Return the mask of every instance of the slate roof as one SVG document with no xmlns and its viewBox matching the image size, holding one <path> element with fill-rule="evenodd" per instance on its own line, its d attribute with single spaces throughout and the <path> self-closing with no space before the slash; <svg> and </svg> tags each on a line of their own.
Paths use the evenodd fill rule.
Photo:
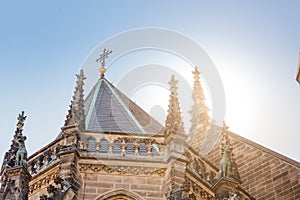
<svg viewBox="0 0 300 200">
<path fill-rule="evenodd" d="M 119 90 L 111 84 L 108 80 L 103 77 L 99 79 L 88 95 L 84 103 L 86 119 L 86 130 L 96 132 L 107 132 L 139 134 L 156 134 L 161 133 L 163 127 L 153 118 L 141 108 L 137 105 Z"/>
</svg>

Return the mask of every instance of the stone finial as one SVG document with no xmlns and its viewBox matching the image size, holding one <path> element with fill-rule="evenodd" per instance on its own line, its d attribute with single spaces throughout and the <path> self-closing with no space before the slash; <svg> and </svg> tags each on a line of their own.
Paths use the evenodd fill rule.
<svg viewBox="0 0 300 200">
<path fill-rule="evenodd" d="M 188 140 L 191 142 L 191 146 L 198 152 L 199 152 L 207 133 L 210 123 L 209 108 L 206 106 L 205 101 L 206 100 L 203 89 L 201 85 L 200 78 L 200 74 L 201 74 L 197 67 L 196 66 L 194 72 L 193 70 L 194 78 L 194 82 L 192 98 L 193 98 L 194 104 L 191 109 L 189 113 L 191 114 L 191 124 L 189 136 Z"/>
<path fill-rule="evenodd" d="M 64 126 L 74 125 L 76 123 L 81 130 L 84 130 L 85 128 L 85 121 L 84 102 L 84 91 L 83 87 L 84 85 L 84 81 L 86 78 L 82 69 L 81 69 L 79 74 L 76 74 L 76 79 L 77 77 L 75 89 L 72 101 L 71 102 L 70 108 L 66 117 L 65 123 Z"/>
<path fill-rule="evenodd" d="M 183 135 L 184 133 L 184 128 L 182 118 L 181 110 L 177 92 L 177 86 L 178 80 L 175 80 L 175 78 L 173 74 L 170 81 L 169 80 L 170 90 L 170 97 L 168 109 L 168 114 L 165 123 L 165 137 L 168 138 L 167 140 L 171 140 L 170 139 L 170 137 L 174 137 L 177 135 Z"/>
<path fill-rule="evenodd" d="M 221 144 L 222 146 L 222 150 L 225 146 L 226 145 L 230 145 L 231 142 L 230 141 L 229 132 L 230 134 L 229 129 L 229 128 L 226 124 L 224 120 L 223 122 L 223 126 L 221 136 L 222 134 L 222 140 Z"/>
<path fill-rule="evenodd" d="M 24 125 L 24 121 L 26 120 L 27 116 L 25 116 L 25 112 L 23 110 L 18 116 L 17 121 L 18 119 L 17 126 L 17 127 L 21 130 Z"/>
</svg>

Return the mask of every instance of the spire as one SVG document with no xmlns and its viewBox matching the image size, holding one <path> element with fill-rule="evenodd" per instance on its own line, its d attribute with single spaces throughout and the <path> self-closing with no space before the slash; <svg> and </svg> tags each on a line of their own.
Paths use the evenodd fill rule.
<svg viewBox="0 0 300 200">
<path fill-rule="evenodd" d="M 17 117 L 18 121 L 16 125 L 16 129 L 15 133 L 13 137 L 12 143 L 8 152 L 6 152 L 4 158 L 0 174 L 1 178 L 0 183 L 1 183 L 0 192 L 0 199 L 21 199 L 28 200 L 28 184 L 31 177 L 27 170 L 27 153 L 24 141 L 26 140 L 26 137 L 22 134 L 24 123 L 27 117 L 23 111 Z M 16 192 L 16 188 L 18 188 L 18 192 Z"/>
<path fill-rule="evenodd" d="M 178 80 L 175 80 L 175 78 L 173 74 L 169 83 L 170 87 L 170 92 L 171 92 L 170 96 L 168 112 L 167 118 L 165 122 L 165 135 L 167 142 L 167 143 L 173 138 L 177 135 L 184 135 L 184 126 L 182 121 L 182 117 L 180 105 L 177 92 L 177 86 Z"/>
<path fill-rule="evenodd" d="M 192 96 L 194 103 L 190 112 L 191 116 L 191 126 L 190 130 L 189 139 L 192 143 L 192 147 L 198 152 L 200 151 L 200 148 L 206 136 L 207 130 L 209 126 L 210 122 L 209 109 L 206 105 L 205 102 L 206 99 L 200 82 L 200 72 L 196 66 L 194 72 L 193 70 L 194 78 L 193 94 Z"/>
<path fill-rule="evenodd" d="M 238 182 L 240 182 L 240 178 L 237 166 L 233 152 L 233 149 L 231 145 L 229 128 L 225 123 L 226 122 L 223 122 L 223 126 L 221 136 L 222 137 L 221 144 L 222 157 L 219 166 L 219 172 L 217 176 L 218 180 L 219 179 L 223 177 L 230 178 L 237 181 Z"/>
<path fill-rule="evenodd" d="M 108 55 L 112 53 L 112 50 L 108 50 L 104 48 L 103 52 L 97 60 L 96 58 L 96 62 L 102 63 L 101 64 L 101 68 L 99 69 L 101 76 L 101 78 L 104 78 L 104 73 L 106 72 L 105 63 L 106 58 L 108 58 Z"/>
<path fill-rule="evenodd" d="M 22 111 L 21 114 L 18 115 L 17 119 L 18 121 L 16 125 L 16 130 L 14 135 L 13 136 L 12 145 L 11 143 L 10 148 L 5 154 L 5 155 L 2 166 L 2 171 L 4 166 L 14 167 L 16 164 L 16 154 L 19 149 L 19 145 L 18 138 L 23 135 L 22 134 L 24 123 L 25 119 L 26 121 L 27 115 L 26 117 L 24 111 Z"/>
<path fill-rule="evenodd" d="M 78 124 L 78 126 L 81 130 L 85 129 L 85 121 L 84 102 L 84 98 L 83 100 L 84 94 L 83 95 L 84 89 L 83 90 L 84 82 L 84 81 L 86 78 L 82 69 L 81 69 L 79 74 L 76 74 L 77 79 L 76 81 L 76 85 L 73 97 L 73 99 L 71 102 L 70 108 L 68 112 L 64 126 L 72 125 L 76 123 Z"/>
<path fill-rule="evenodd" d="M 298 64 L 298 70 L 296 78 L 297 81 L 300 85 L 300 53 L 299 51 Z"/>
</svg>

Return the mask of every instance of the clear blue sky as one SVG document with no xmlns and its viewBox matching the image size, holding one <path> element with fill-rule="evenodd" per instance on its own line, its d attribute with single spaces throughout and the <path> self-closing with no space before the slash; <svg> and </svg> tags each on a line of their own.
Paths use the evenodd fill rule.
<svg viewBox="0 0 300 200">
<path fill-rule="evenodd" d="M 154 1 L 49 1 L 15 1 L 1 0 L 0 5 L 0 68 L 1 72 L 0 85 L 1 96 L 0 101 L 0 160 L 8 148 L 15 128 L 17 114 L 24 109 L 28 116 L 24 132 L 28 137 L 27 148 L 31 154 L 55 138 L 63 124 L 73 92 L 75 77 L 85 59 L 93 48 L 109 37 L 120 32 L 135 28 L 152 27 L 159 27 L 171 29 L 186 35 L 202 46 L 215 64 L 221 76 L 225 90 L 226 100 L 226 120 L 232 131 L 294 159 L 300 160 L 299 142 L 300 138 L 299 130 L 300 110 L 300 87 L 295 81 L 300 43 L 300 0 L 256 1 Z"/>
</svg>

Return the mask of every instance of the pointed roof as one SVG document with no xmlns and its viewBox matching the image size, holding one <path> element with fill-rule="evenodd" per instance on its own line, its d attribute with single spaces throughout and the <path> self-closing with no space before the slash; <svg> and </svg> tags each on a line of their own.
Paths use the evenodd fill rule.
<svg viewBox="0 0 300 200">
<path fill-rule="evenodd" d="M 94 86 L 87 97 L 84 102 L 85 114 L 86 117 L 85 122 L 85 128 L 87 131 L 100 132 L 116 132 L 120 133 L 143 134 L 157 134 L 161 132 L 163 128 L 159 123 L 141 108 L 137 105 L 119 90 L 111 84 L 108 80 L 101 76 L 101 77 Z"/>
</svg>

